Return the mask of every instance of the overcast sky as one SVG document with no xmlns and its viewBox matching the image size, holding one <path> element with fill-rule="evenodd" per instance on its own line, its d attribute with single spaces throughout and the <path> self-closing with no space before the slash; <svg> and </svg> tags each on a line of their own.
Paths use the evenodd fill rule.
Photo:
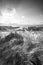
<svg viewBox="0 0 43 65">
<path fill-rule="evenodd" d="M 6 24 L 10 24 L 11 22 L 11 24 L 15 23 L 20 24 L 30 24 L 28 25 L 32 24 L 31 25 L 35 24 L 33 25 L 39 24 L 43 24 L 43 0 L 0 0 L 0 23 Z"/>
</svg>

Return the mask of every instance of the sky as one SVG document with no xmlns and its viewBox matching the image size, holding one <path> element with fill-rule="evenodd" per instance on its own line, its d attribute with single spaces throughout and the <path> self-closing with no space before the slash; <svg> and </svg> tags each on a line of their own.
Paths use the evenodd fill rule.
<svg viewBox="0 0 43 65">
<path fill-rule="evenodd" d="M 7 25 L 14 24 L 12 25 L 16 24 L 25 25 L 23 24 L 28 25 L 26 24 L 30 25 L 34 25 L 43 24 L 43 0 L 0 0 L 0 25 L 3 24 L 3 25 Z"/>
</svg>

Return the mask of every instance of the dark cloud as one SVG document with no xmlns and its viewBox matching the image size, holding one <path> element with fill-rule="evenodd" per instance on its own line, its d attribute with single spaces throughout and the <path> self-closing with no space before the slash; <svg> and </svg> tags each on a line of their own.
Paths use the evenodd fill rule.
<svg viewBox="0 0 43 65">
<path fill-rule="evenodd" d="M 21 3 L 25 4 L 23 3 L 28 4 L 26 3 L 31 4 L 33 4 L 38 6 L 42 6 L 43 4 L 43 0 L 0 0 L 0 3 L 4 3 L 2 4 L 7 3 L 5 4 L 9 3 L 12 4 L 10 3 L 15 4 L 16 2 L 16 5 Z"/>
</svg>

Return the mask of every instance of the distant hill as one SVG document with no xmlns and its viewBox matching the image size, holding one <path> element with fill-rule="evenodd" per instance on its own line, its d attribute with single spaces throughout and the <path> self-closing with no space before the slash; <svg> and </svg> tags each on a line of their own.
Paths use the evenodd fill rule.
<svg viewBox="0 0 43 65">
<path fill-rule="evenodd" d="M 8 26 L 0 26 L 0 31 L 6 31 L 16 29 L 20 27 L 16 27 Z"/>
<path fill-rule="evenodd" d="M 36 26 L 32 25 L 22 25 L 20 26 L 0 26 L 0 31 L 4 31 L 15 30 L 21 31 L 22 30 L 23 31 L 27 30 L 28 31 L 43 31 L 43 25 L 34 25 Z"/>
</svg>

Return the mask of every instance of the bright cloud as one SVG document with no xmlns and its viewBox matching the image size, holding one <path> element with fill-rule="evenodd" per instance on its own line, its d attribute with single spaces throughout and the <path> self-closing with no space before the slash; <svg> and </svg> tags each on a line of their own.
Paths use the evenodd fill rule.
<svg viewBox="0 0 43 65">
<path fill-rule="evenodd" d="M 37 17 L 29 16 L 28 17 L 24 16 L 20 16 L 17 12 L 15 8 L 11 9 L 13 8 L 4 8 L 6 9 L 2 9 L 0 12 L 0 26 L 2 22 L 4 25 L 14 24 L 14 23 L 22 25 L 23 24 L 30 24 L 28 25 L 32 24 L 30 25 L 36 24 L 34 25 L 39 24 L 43 22 L 43 20 L 42 16 L 38 17 L 37 15 Z M 22 11 L 21 10 L 21 12 L 22 12 Z"/>
<path fill-rule="evenodd" d="M 2 16 L 0 16 L 0 23 L 7 24 L 11 24 L 9 23 L 13 24 L 11 23 L 23 24 L 28 23 L 24 21 L 26 21 L 26 20 L 25 16 L 21 16 L 21 18 L 17 13 L 15 8 L 11 9 L 12 10 L 9 9 L 1 10 Z"/>
</svg>

